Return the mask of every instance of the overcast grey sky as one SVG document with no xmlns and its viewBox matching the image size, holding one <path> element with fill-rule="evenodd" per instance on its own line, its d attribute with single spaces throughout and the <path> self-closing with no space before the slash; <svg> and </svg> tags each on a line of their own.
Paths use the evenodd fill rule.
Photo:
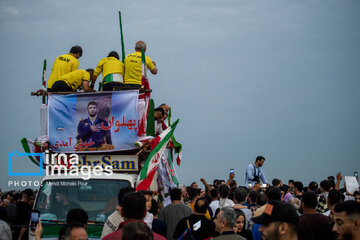
<svg viewBox="0 0 360 240">
<path fill-rule="evenodd" d="M 7 174 L 8 152 L 21 151 L 20 138 L 25 137 L 33 139 L 40 134 L 39 120 L 40 98 L 30 97 L 30 92 L 40 88 L 43 58 L 48 60 L 48 77 L 54 60 L 57 56 L 68 52 L 72 45 L 82 45 L 84 52 L 80 60 L 79 69 L 94 68 L 99 60 L 112 50 L 120 50 L 118 11 L 122 10 L 126 53 L 132 53 L 135 41 L 144 40 L 148 44 L 147 55 L 157 62 L 159 73 L 155 76 L 149 76 L 156 105 L 166 102 L 173 108 L 173 120 L 180 118 L 175 136 L 183 145 L 183 161 L 177 172 L 181 183 L 188 184 L 202 177 L 211 182 L 214 178 L 226 178 L 230 168 L 235 168 L 236 180 L 243 185 L 245 169 L 259 155 L 265 156 L 264 172 L 269 181 L 276 177 L 286 182 L 291 178 L 303 181 L 306 185 L 311 180 L 319 181 L 340 171 L 347 176 L 360 169 L 359 157 L 360 141 L 360 2 L 356 0 L 280 1 L 214 1 L 167 1 L 163 0 L 147 1 L 56 1 L 0 0 L 0 39 L 1 101 L 3 105 L 1 152 L 0 188 L 7 189 L 8 180 L 16 180 Z M 31 161 L 19 159 L 14 167 L 25 170 L 33 168 Z"/>
</svg>

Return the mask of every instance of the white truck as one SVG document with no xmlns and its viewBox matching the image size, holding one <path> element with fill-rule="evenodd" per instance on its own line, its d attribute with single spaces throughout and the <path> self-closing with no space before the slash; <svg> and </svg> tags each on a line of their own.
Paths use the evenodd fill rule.
<svg viewBox="0 0 360 240">
<path fill-rule="evenodd" d="M 83 209 L 87 212 L 89 217 L 87 227 L 87 231 L 89 239 L 100 239 L 101 234 L 105 220 L 115 209 L 118 203 L 117 195 L 120 189 L 129 186 L 134 187 L 139 171 L 138 156 L 134 155 L 88 155 L 86 161 L 80 162 L 91 166 L 94 161 L 98 164 L 109 164 L 119 167 L 113 169 L 112 175 L 101 173 L 96 175 L 92 172 L 87 172 L 83 175 L 70 176 L 69 174 L 60 173 L 44 177 L 33 208 L 40 211 L 40 217 L 43 229 L 42 239 L 58 239 L 60 229 L 66 221 L 66 215 L 70 208 L 78 207 Z M 29 239 L 34 239 L 34 232 L 29 231 Z M 89 180 L 83 180 L 84 177 Z"/>
</svg>

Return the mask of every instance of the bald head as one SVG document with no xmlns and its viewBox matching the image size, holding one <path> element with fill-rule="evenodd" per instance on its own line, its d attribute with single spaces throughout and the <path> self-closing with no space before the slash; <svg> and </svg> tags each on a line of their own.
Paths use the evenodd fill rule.
<svg viewBox="0 0 360 240">
<path fill-rule="evenodd" d="M 146 49 L 146 43 L 143 41 L 137 41 L 135 45 L 135 51 L 140 51 L 140 53 L 143 48 L 145 53 Z"/>
<path fill-rule="evenodd" d="M 196 200 L 194 207 L 195 212 L 201 214 L 206 214 L 207 210 L 209 206 L 209 205 L 206 199 L 204 198 L 200 198 Z"/>
<path fill-rule="evenodd" d="M 159 107 L 163 109 L 167 112 L 168 112 L 170 108 L 168 104 L 164 103 L 159 106 Z"/>
</svg>

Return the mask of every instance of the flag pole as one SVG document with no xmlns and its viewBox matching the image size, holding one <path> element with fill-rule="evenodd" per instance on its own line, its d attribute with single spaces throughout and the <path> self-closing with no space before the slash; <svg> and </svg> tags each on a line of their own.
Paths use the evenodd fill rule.
<svg viewBox="0 0 360 240">
<path fill-rule="evenodd" d="M 42 90 L 44 90 L 45 92 L 46 88 L 46 67 L 47 69 L 46 65 L 47 65 L 46 59 L 44 59 L 43 64 L 42 82 Z M 42 103 L 45 104 L 46 104 L 46 98 L 43 94 L 42 99 Z"/>
<path fill-rule="evenodd" d="M 122 62 L 124 62 L 125 56 L 124 41 L 123 36 L 122 21 L 121 17 L 121 13 L 119 10 L 119 18 L 120 30 L 121 40 L 122 56 Z"/>
</svg>

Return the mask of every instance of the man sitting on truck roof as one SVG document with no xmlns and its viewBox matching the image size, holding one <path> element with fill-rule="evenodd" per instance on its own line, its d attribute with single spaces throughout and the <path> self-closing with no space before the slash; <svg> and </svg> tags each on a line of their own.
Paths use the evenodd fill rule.
<svg viewBox="0 0 360 240">
<path fill-rule="evenodd" d="M 55 82 L 57 80 L 62 76 L 70 72 L 77 70 L 79 64 L 78 60 L 82 55 L 82 48 L 79 46 L 73 46 L 70 51 L 70 53 L 59 56 L 58 56 L 54 62 L 52 69 L 47 85 L 48 91 L 51 90 L 52 86 Z"/>
<path fill-rule="evenodd" d="M 126 85 L 126 88 L 135 89 L 140 89 L 142 85 L 142 49 L 146 52 L 146 43 L 143 41 L 138 41 L 135 45 L 135 52 L 128 55 L 126 57 L 124 61 L 125 67 L 125 74 L 124 81 Z M 146 65 L 152 74 L 157 74 L 156 62 L 152 61 L 147 55 L 145 58 Z"/>
<path fill-rule="evenodd" d="M 82 87 L 83 88 L 85 92 L 94 92 L 94 90 L 90 87 L 89 82 L 93 74 L 94 70 L 92 69 L 87 69 L 86 71 L 84 70 L 76 70 L 66 74 L 60 77 L 54 83 L 51 90 L 48 91 L 53 92 L 73 92 Z"/>
<path fill-rule="evenodd" d="M 108 55 L 108 57 L 101 59 L 99 63 L 97 65 L 95 69 L 94 73 L 92 77 L 92 85 L 93 87 L 98 76 L 102 73 L 103 81 L 103 90 L 106 91 L 110 91 L 119 90 L 123 89 L 124 83 L 124 78 L 123 80 L 124 72 L 124 64 L 119 60 L 119 56 L 117 52 L 115 51 L 111 51 Z"/>
</svg>

